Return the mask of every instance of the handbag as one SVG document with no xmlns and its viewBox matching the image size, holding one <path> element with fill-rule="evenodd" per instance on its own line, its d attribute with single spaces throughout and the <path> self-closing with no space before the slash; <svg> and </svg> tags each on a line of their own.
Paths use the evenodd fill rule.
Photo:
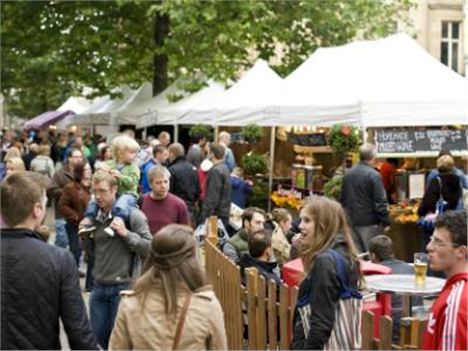
<svg viewBox="0 0 468 351">
<path fill-rule="evenodd" d="M 207 218 L 204 223 L 200 224 L 194 231 L 194 235 L 199 245 L 199 246 L 203 246 L 204 242 L 205 239 L 208 234 L 209 230 L 209 218 Z M 229 240 L 229 236 L 227 231 L 221 219 L 218 219 L 217 223 L 218 227 L 217 235 L 218 237 L 218 243 L 221 249 L 223 247 L 225 243 Z"/>
<path fill-rule="evenodd" d="M 342 256 L 334 250 L 331 249 L 324 252 L 328 255 L 332 256 L 336 264 L 340 283 L 339 299 L 335 307 L 335 320 L 331 334 L 329 339 L 325 345 L 323 350 L 361 350 L 361 344 L 362 303 L 362 295 L 356 290 L 349 287 L 349 282 L 348 275 L 346 271 L 346 265 Z M 311 305 L 310 300 L 306 303 L 298 301 L 297 316 L 296 320 L 298 325 L 293 326 L 296 332 L 298 327 L 303 329 L 303 340 L 299 340 L 299 344 L 306 340 L 310 330 Z M 293 339 L 292 348 L 303 349 L 297 344 L 295 344 Z M 309 286 L 310 292 L 313 286 Z M 307 293 L 307 298 L 311 295 Z"/>
<path fill-rule="evenodd" d="M 438 175 L 437 179 L 439 184 L 440 192 L 439 198 L 436 203 L 435 206 L 435 213 L 431 213 L 427 214 L 424 218 L 420 218 L 417 223 L 424 231 L 431 232 L 434 230 L 434 222 L 437 216 L 445 211 L 448 205 L 448 204 L 444 199 L 442 193 L 442 184 L 441 179 Z"/>
<path fill-rule="evenodd" d="M 180 337 L 185 323 L 186 316 L 191 299 L 191 294 L 188 294 L 185 299 L 184 304 L 180 313 L 177 325 L 172 347 L 172 350 L 177 350 L 180 341 Z"/>
</svg>

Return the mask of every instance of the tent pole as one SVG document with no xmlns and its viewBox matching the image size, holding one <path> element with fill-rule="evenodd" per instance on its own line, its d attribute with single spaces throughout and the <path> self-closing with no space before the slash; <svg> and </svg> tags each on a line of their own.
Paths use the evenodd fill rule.
<svg viewBox="0 0 468 351">
<path fill-rule="evenodd" d="M 174 124 L 174 142 L 178 142 L 179 136 L 179 126 L 178 124 Z"/>
<path fill-rule="evenodd" d="M 214 142 L 216 143 L 218 142 L 219 126 L 217 125 L 215 126 L 214 135 Z"/>
<path fill-rule="evenodd" d="M 147 139 L 147 127 L 144 127 L 142 133 L 142 139 L 145 140 Z"/>
<path fill-rule="evenodd" d="M 273 171 L 275 155 L 275 145 L 276 127 L 272 125 L 271 129 L 270 142 L 270 157 L 269 178 L 269 183 L 268 190 L 269 188 L 268 199 L 268 212 L 271 212 L 271 205 L 270 194 L 272 193 L 273 187 Z"/>
</svg>

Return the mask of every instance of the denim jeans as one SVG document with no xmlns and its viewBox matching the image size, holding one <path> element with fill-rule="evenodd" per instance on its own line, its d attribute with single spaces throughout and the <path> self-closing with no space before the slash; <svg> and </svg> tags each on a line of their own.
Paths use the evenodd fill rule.
<svg viewBox="0 0 468 351">
<path fill-rule="evenodd" d="M 77 267 L 79 267 L 80 259 L 82 251 L 80 246 L 78 232 L 78 226 L 73 224 L 67 223 L 66 224 L 66 229 L 68 237 L 69 243 L 69 248 L 74 257 L 77 264 Z"/>
<path fill-rule="evenodd" d="M 122 284 L 104 285 L 94 282 L 94 285 L 92 289 L 89 302 L 90 316 L 90 321 L 92 329 L 97 339 L 99 345 L 104 349 L 108 349 L 108 345 L 110 337 L 114 324 L 120 300 L 120 291 L 124 290 L 128 287 L 127 283 Z"/>
<path fill-rule="evenodd" d="M 69 242 L 66 227 L 66 223 L 65 219 L 59 218 L 61 219 L 56 219 L 55 223 L 55 227 L 56 235 L 54 244 L 59 247 L 66 248 L 69 244 Z"/>
<path fill-rule="evenodd" d="M 112 211 L 112 216 L 121 218 L 125 221 L 129 216 L 132 207 L 136 207 L 137 199 L 133 195 L 125 194 L 121 194 L 117 199 L 113 206 Z M 94 219 L 97 215 L 98 211 L 98 206 L 95 200 L 93 198 L 88 204 L 84 216 L 86 218 Z"/>
</svg>

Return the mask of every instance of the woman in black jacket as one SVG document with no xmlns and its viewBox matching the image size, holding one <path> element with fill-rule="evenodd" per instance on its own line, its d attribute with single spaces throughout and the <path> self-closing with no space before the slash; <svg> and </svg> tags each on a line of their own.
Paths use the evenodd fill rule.
<svg viewBox="0 0 468 351">
<path fill-rule="evenodd" d="M 346 335 L 337 335 L 336 330 L 340 328 L 339 324 L 346 322 L 341 318 L 335 319 L 338 304 L 347 297 L 343 296 L 343 288 L 350 294 L 348 298 L 355 298 L 360 299 L 360 294 L 356 291 L 361 280 L 357 252 L 351 236 L 351 230 L 342 207 L 338 202 L 325 197 L 313 196 L 300 213 L 301 221 L 299 227 L 301 233 L 300 246 L 300 254 L 303 259 L 306 277 L 302 282 L 299 290 L 298 301 L 295 312 L 292 349 L 318 350 L 323 349 L 353 349 L 360 348 L 360 337 L 359 312 L 353 314 L 349 312 L 349 317 L 357 319 L 350 322 L 350 333 Z M 357 305 L 356 311 L 360 310 Z"/>
<path fill-rule="evenodd" d="M 442 195 L 443 200 L 447 202 L 446 206 L 444 210 L 456 210 L 461 200 L 462 192 L 461 179 L 453 172 L 454 164 L 453 158 L 449 155 L 445 155 L 438 158 L 437 163 L 437 167 L 439 171 L 439 176 L 432 179 L 432 180 L 423 196 L 422 202 L 418 210 L 419 216 L 426 216 L 427 214 L 436 212 L 436 204 Z"/>
</svg>

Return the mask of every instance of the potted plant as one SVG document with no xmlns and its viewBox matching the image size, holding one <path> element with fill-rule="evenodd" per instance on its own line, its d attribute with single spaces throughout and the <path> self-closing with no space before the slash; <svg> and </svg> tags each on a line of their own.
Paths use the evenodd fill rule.
<svg viewBox="0 0 468 351">
<path fill-rule="evenodd" d="M 196 136 L 204 136 L 207 140 L 211 140 L 213 136 L 213 130 L 211 126 L 198 124 L 190 127 L 189 132 L 189 136 L 192 138 Z"/>
<path fill-rule="evenodd" d="M 245 141 L 251 144 L 257 144 L 261 139 L 263 135 L 263 132 L 262 127 L 256 124 L 250 124 L 243 127 L 242 133 Z"/>
<path fill-rule="evenodd" d="M 340 157 L 344 157 L 350 152 L 355 152 L 359 146 L 361 142 L 358 127 L 353 125 L 336 124 L 331 127 L 329 133 L 329 144 L 333 149 Z"/>
<path fill-rule="evenodd" d="M 265 155 L 261 155 L 251 152 L 243 156 L 242 159 L 244 174 L 247 176 L 255 176 L 259 174 L 265 174 L 268 170 L 268 160 Z"/>
</svg>

